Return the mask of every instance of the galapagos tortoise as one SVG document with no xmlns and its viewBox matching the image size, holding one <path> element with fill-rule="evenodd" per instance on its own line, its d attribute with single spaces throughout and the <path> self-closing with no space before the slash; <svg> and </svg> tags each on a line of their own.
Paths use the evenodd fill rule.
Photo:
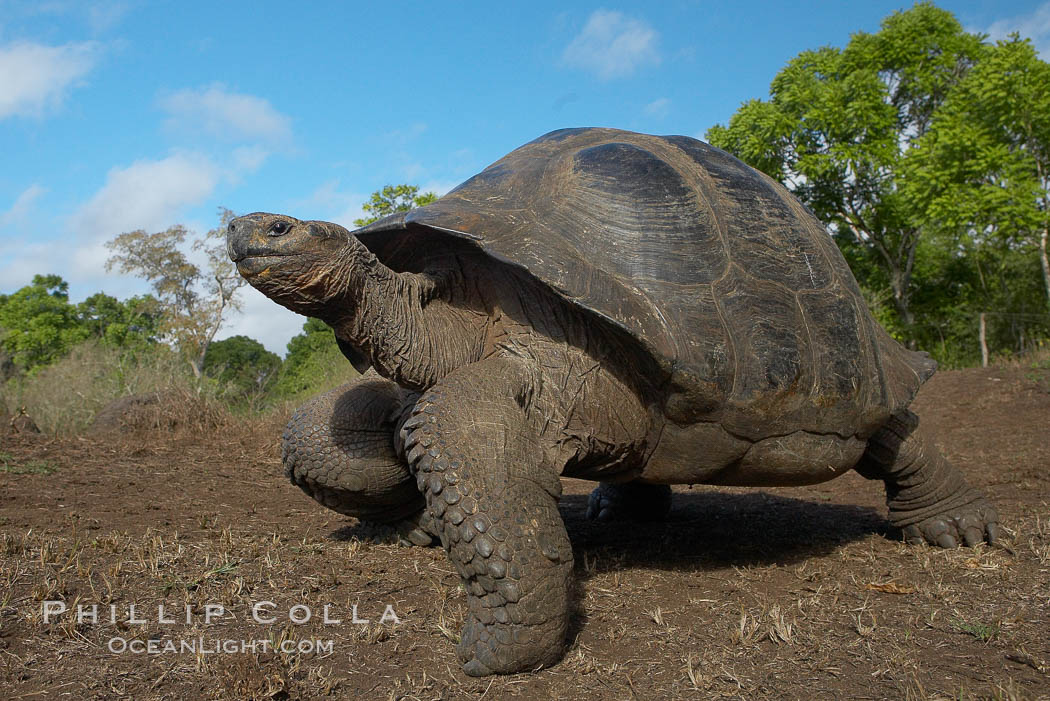
<svg viewBox="0 0 1050 701">
<path fill-rule="evenodd" d="M 416 544 L 438 539 L 461 576 L 470 601 L 457 652 L 467 674 L 511 673 L 553 664 L 564 652 L 574 554 L 557 507 L 561 475 L 599 481 L 587 511 L 592 518 L 657 517 L 670 507 L 670 484 L 791 485 L 818 483 L 852 470 L 886 483 L 890 519 L 909 539 L 948 547 L 996 540 L 996 511 L 939 453 L 907 406 L 936 367 L 931 358 L 898 345 L 872 318 L 844 259 L 821 223 L 782 186 L 719 149 L 687 137 L 645 135 L 609 129 L 568 129 L 550 133 L 519 148 L 428 206 L 395 214 L 352 232 L 334 224 L 257 212 L 229 225 L 228 252 L 250 284 L 289 309 L 327 321 L 347 358 L 366 373 L 357 381 L 316 398 L 297 410 L 284 435 L 283 460 L 290 479 L 327 507 L 368 520 L 397 523 Z"/>
</svg>

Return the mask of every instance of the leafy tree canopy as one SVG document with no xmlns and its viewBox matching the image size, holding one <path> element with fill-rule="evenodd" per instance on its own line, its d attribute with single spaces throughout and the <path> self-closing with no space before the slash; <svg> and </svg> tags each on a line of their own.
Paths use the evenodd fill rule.
<svg viewBox="0 0 1050 701">
<path fill-rule="evenodd" d="M 401 184 L 384 186 L 381 190 L 373 192 L 369 201 L 364 204 L 363 208 L 368 215 L 363 218 L 355 219 L 354 224 L 359 227 L 364 226 L 392 213 L 406 211 L 426 205 L 437 199 L 434 192 L 419 193 L 419 187 L 414 185 Z"/>
<path fill-rule="evenodd" d="M 235 395 L 244 396 L 263 393 L 274 380 L 281 365 L 281 358 L 268 350 L 259 342 L 242 334 L 210 343 L 203 365 L 204 374 L 217 380 L 223 385 L 232 389 Z"/>
<path fill-rule="evenodd" d="M 92 337 L 114 346 L 126 347 L 143 346 L 154 342 L 161 316 L 160 306 L 156 299 L 148 295 L 133 297 L 122 301 L 100 292 L 77 304 L 69 303 L 67 282 L 57 275 L 36 275 L 30 284 L 10 295 L 0 295 L 0 346 L 11 359 L 25 370 L 30 371 L 52 363 L 67 354 L 74 345 Z"/>
<path fill-rule="evenodd" d="M 75 306 L 68 301 L 68 283 L 56 275 L 34 275 L 31 284 L 0 298 L 0 329 L 3 329 L 1 343 L 6 351 L 17 364 L 30 371 L 50 363 L 65 354 L 72 346 L 88 337 L 91 332 L 80 323 Z"/>
<path fill-rule="evenodd" d="M 139 346 L 156 342 L 163 319 L 163 311 L 160 302 L 151 295 L 135 296 L 122 301 L 100 292 L 89 297 L 77 305 L 77 316 L 81 323 L 89 330 L 91 335 L 112 345 L 121 346 Z"/>
<path fill-rule="evenodd" d="M 1040 262 L 1047 311 L 1050 312 L 1050 264 L 1047 259 L 1047 241 L 1050 189 L 1050 64 L 1040 60 L 1030 41 L 1014 35 L 1007 40 L 984 46 L 980 59 L 952 93 L 908 163 L 905 194 L 918 215 L 938 225 L 956 244 L 972 251 L 987 246 L 1026 251 Z"/>
<path fill-rule="evenodd" d="M 331 328 L 318 319 L 308 318 L 304 324 L 302 332 L 291 339 L 287 346 L 287 353 L 274 389 L 275 394 L 284 397 L 291 397 L 328 388 L 333 380 L 348 379 L 353 373 L 348 362 L 339 349 Z"/>
</svg>

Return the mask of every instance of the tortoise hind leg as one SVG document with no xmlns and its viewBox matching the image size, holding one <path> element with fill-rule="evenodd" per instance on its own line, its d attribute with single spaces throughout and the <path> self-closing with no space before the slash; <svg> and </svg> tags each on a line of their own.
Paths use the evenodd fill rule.
<svg viewBox="0 0 1050 701">
<path fill-rule="evenodd" d="M 590 493 L 586 514 L 587 518 L 603 522 L 620 520 L 639 521 L 659 521 L 664 519 L 670 511 L 672 495 L 670 486 L 661 484 L 650 484 L 635 481 L 624 483 L 613 483 L 603 482 Z"/>
<path fill-rule="evenodd" d="M 980 491 L 969 486 L 960 471 L 949 463 L 920 428 L 918 417 L 908 409 L 894 416 L 870 438 L 867 449 L 856 468 L 861 475 L 869 479 L 882 479 L 886 485 L 890 522 L 901 529 L 908 543 L 926 542 L 948 548 L 955 547 L 961 543 L 971 547 L 985 540 L 991 544 L 995 543 L 1000 534 L 996 510 Z"/>
</svg>

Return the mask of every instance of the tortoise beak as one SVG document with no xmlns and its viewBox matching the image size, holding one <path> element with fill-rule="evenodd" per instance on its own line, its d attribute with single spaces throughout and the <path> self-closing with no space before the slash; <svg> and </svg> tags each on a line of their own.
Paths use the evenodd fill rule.
<svg viewBox="0 0 1050 701">
<path fill-rule="evenodd" d="M 251 235 L 255 228 L 256 221 L 249 215 L 233 219 L 229 224 L 226 236 L 227 251 L 228 255 L 233 262 L 237 263 L 250 255 Z"/>
</svg>

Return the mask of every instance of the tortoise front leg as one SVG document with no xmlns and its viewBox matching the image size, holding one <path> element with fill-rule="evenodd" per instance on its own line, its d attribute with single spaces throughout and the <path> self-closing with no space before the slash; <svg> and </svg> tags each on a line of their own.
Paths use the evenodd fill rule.
<svg viewBox="0 0 1050 701">
<path fill-rule="evenodd" d="M 453 372 L 421 397 L 404 426 L 405 448 L 432 517 L 439 522 L 440 539 L 461 577 L 468 596 L 468 612 L 457 651 L 465 672 L 472 676 L 527 671 L 555 663 L 563 654 L 569 611 L 569 592 L 573 561 L 571 545 L 557 507 L 560 481 L 540 440 L 545 420 L 545 409 L 533 405 L 529 368 L 522 360 L 493 358 Z"/>
<path fill-rule="evenodd" d="M 283 434 L 282 459 L 288 478 L 311 497 L 332 510 L 364 520 L 395 525 L 409 541 L 419 545 L 431 544 L 433 528 L 424 511 L 424 502 L 404 459 L 395 449 L 395 438 L 403 418 L 419 396 L 370 371 L 357 380 L 315 397 L 295 411 Z"/>
</svg>

